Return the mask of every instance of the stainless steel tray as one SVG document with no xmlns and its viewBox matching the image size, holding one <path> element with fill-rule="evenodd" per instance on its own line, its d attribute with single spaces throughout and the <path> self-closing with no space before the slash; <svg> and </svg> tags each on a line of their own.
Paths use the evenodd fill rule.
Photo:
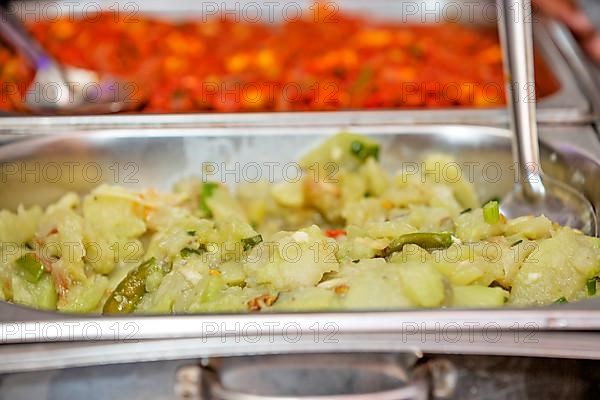
<svg viewBox="0 0 600 400">
<path fill-rule="evenodd" d="M 34 372 L 13 373 L 0 376 L 0 392 L 6 399 L 30 399 L 61 400 L 77 396 L 92 400 L 133 400 L 166 399 L 183 400 L 212 399 L 204 394 L 212 387 L 214 372 L 226 388 L 248 390 L 279 394 L 284 389 L 285 395 L 303 399 L 316 390 L 334 394 L 377 392 L 394 387 L 395 383 L 405 387 L 406 378 L 410 377 L 415 358 L 387 353 L 355 356 L 319 354 L 302 357 L 291 355 L 235 358 L 231 360 L 186 360 L 99 366 Z M 598 361 L 504 357 L 468 356 L 427 356 L 427 363 L 418 362 L 418 368 L 426 367 L 431 378 L 429 385 L 435 399 L 478 400 L 554 399 L 563 400 L 597 398 Z M 284 372 L 271 376 L 271 370 L 283 364 Z M 347 372 L 343 368 L 351 365 L 359 367 L 355 371 Z M 262 371 L 259 380 L 253 379 L 245 386 L 241 386 Z M 256 363 L 256 368 L 244 368 L 249 363 Z M 371 395 L 367 400 L 382 400 Z M 304 374 L 303 365 L 310 370 Z M 294 374 L 293 366 L 300 366 Z M 343 400 L 357 400 L 350 397 Z"/>
<path fill-rule="evenodd" d="M 95 116 L 44 116 L 8 115 L 0 118 L 0 132 L 6 139 L 35 134 L 55 134 L 59 128 L 72 127 L 83 129 L 121 127 L 188 127 L 251 126 L 280 126 L 303 125 L 308 121 L 314 124 L 329 125 L 341 125 L 440 123 L 500 124 L 507 123 L 507 114 L 503 108 L 482 109 L 463 108 L 459 109 L 438 109 L 336 112 L 254 113 L 220 114 L 216 113 L 176 114 L 138 114 Z M 275 18 L 265 21 L 276 23 L 282 14 L 268 11 L 275 4 L 283 9 L 288 3 L 307 9 L 312 3 L 308 0 L 286 0 L 275 3 L 267 1 L 228 1 L 218 2 L 184 0 L 161 5 L 155 2 L 101 4 L 92 0 L 78 2 L 43 0 L 37 2 L 15 3 L 16 13 L 29 20 L 49 17 L 50 11 L 57 10 L 64 15 L 80 15 L 103 6 L 110 11 L 121 6 L 123 16 L 147 14 L 164 18 L 199 18 L 203 11 L 216 9 L 224 12 L 237 9 L 242 16 L 245 5 L 249 4 L 261 8 L 263 17 L 273 14 Z M 580 53 L 561 54 L 545 21 L 541 19 L 535 22 L 535 35 L 540 52 L 562 86 L 558 92 L 539 101 L 538 119 L 542 123 L 588 123 L 596 118 L 579 80 L 582 72 L 572 70 L 570 66 L 579 61 Z M 364 13 L 377 18 L 385 18 L 415 23 L 426 23 L 439 22 L 449 18 L 467 23 L 493 23 L 493 0 L 483 0 L 479 2 L 440 0 L 433 2 L 404 0 L 393 2 L 380 1 L 362 2 L 355 0 L 339 0 L 334 3 L 341 9 Z M 458 10 L 462 19 L 451 15 L 454 10 Z"/>
<path fill-rule="evenodd" d="M 575 354 L 600 358 L 600 340 L 596 340 L 596 333 L 586 333 L 585 340 L 574 335 L 570 347 L 553 336 L 539 347 L 526 341 L 532 332 L 551 331 L 600 330 L 600 304 L 597 300 L 543 308 L 486 310 L 406 310 L 387 312 L 224 314 L 199 315 L 102 317 L 61 314 L 37 311 L 6 303 L 0 303 L 0 343 L 75 341 L 127 341 L 131 350 L 163 346 L 161 351 L 147 353 L 150 358 L 162 351 L 168 353 L 187 342 L 170 343 L 172 338 L 188 338 L 205 356 L 307 350 L 383 350 L 392 343 L 403 349 L 451 348 L 455 351 L 526 352 L 540 354 L 560 342 L 562 347 L 553 350 L 559 355 Z M 181 177 L 199 172 L 203 162 L 218 162 L 230 169 L 236 165 L 242 170 L 245 163 L 268 167 L 263 176 L 278 177 L 278 168 L 271 174 L 272 165 L 287 165 L 306 149 L 339 129 L 321 127 L 273 128 L 244 128 L 177 130 L 122 130 L 87 132 L 18 142 L 0 147 L 0 207 L 16 207 L 17 203 L 42 204 L 55 199 L 67 190 L 86 190 L 100 182 L 83 173 L 90 164 L 106 181 L 130 187 L 154 186 L 165 189 Z M 382 159 L 385 166 L 395 169 L 417 161 L 423 153 L 434 150 L 451 153 L 460 165 L 474 167 L 472 178 L 483 198 L 500 195 L 507 191 L 512 182 L 509 132 L 500 128 L 448 125 L 444 126 L 364 126 L 353 130 L 377 137 L 382 143 Z M 552 141 L 542 149 L 544 170 L 555 177 L 569 182 L 582 190 L 600 210 L 600 187 L 595 183 L 600 171 L 600 145 L 589 128 L 574 136 L 578 143 L 569 144 L 554 139 L 574 128 L 552 128 L 544 135 Z M 482 169 L 493 163 L 504 173 L 497 182 L 487 182 L 480 176 Z M 449 339 L 440 343 L 439 337 L 456 331 L 462 336 L 454 343 Z M 27 347 L 0 346 L 0 352 L 29 351 Z M 300 334 L 297 341 L 288 339 L 286 329 L 293 329 Z M 242 176 L 230 173 L 224 181 L 231 184 Z M 143 339 L 164 340 L 137 344 L 131 343 Z M 490 341 L 491 332 L 499 334 L 498 342 Z M 50 165 L 53 171 L 51 177 L 44 172 Z M 57 167 L 62 179 L 56 179 Z"/>
</svg>

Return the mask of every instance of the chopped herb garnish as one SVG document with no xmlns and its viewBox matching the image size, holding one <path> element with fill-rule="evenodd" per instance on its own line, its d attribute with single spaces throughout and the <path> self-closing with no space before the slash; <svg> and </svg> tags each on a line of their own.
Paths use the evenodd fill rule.
<svg viewBox="0 0 600 400">
<path fill-rule="evenodd" d="M 360 262 L 360 260 L 358 259 L 354 260 L 351 260 L 353 261 L 351 262 L 356 264 Z"/>
<path fill-rule="evenodd" d="M 209 198 L 214 194 L 214 191 L 220 186 L 216 183 L 212 182 L 204 182 L 202 188 L 200 200 L 200 207 L 203 212 L 209 216 L 212 216 L 212 213 L 206 201 Z"/>
<path fill-rule="evenodd" d="M 485 222 L 491 225 L 498 223 L 500 219 L 499 204 L 497 201 L 490 201 L 484 205 L 483 210 L 483 215 Z"/>
<path fill-rule="evenodd" d="M 186 247 L 186 248 L 181 249 L 180 254 L 182 258 L 187 258 L 193 254 L 202 255 L 205 251 L 206 253 L 206 247 L 202 243 L 198 249 Z"/>
<path fill-rule="evenodd" d="M 263 241 L 262 235 L 258 234 L 260 235 L 252 236 L 254 237 L 245 238 L 241 240 L 243 246 L 243 250 L 246 251 L 250 250 Z"/>
<path fill-rule="evenodd" d="M 379 160 L 379 145 L 375 145 L 367 146 L 361 141 L 356 140 L 351 143 L 350 150 L 356 157 L 363 161 L 367 160 L 369 157 L 373 157 L 375 160 Z"/>
<path fill-rule="evenodd" d="M 28 281 L 32 283 L 38 282 L 41 278 L 45 271 L 45 267 L 39 258 L 33 253 L 27 253 L 15 261 L 16 266 L 23 272 L 24 278 Z"/>
<path fill-rule="evenodd" d="M 414 44 L 409 47 L 410 54 L 411 53 L 414 57 L 418 58 L 422 58 L 424 54 L 424 53 L 423 49 L 419 46 L 415 44 Z"/>
<path fill-rule="evenodd" d="M 467 208 L 463 210 L 460 213 L 461 215 L 472 211 L 472 208 Z"/>
<path fill-rule="evenodd" d="M 187 234 L 190 236 L 195 236 L 196 232 L 195 230 L 190 230 L 186 232 L 188 233 Z"/>
<path fill-rule="evenodd" d="M 338 78 L 343 79 L 346 77 L 347 72 L 345 68 L 338 66 L 336 67 L 334 67 L 333 72 L 334 76 Z"/>
<path fill-rule="evenodd" d="M 554 301 L 554 304 L 564 304 L 568 303 L 568 301 L 564 296 L 562 297 L 561 297 Z"/>
<path fill-rule="evenodd" d="M 592 296 L 596 294 L 596 283 L 598 279 L 597 277 L 593 277 L 586 282 L 587 294 L 590 296 Z"/>
<path fill-rule="evenodd" d="M 372 80 L 373 76 L 373 71 L 371 67 L 367 67 L 362 69 L 359 74 L 356 80 L 351 87 L 350 91 L 353 93 L 360 92 L 367 87 Z"/>
<path fill-rule="evenodd" d="M 491 202 L 495 202 L 499 203 L 501 202 L 501 198 L 499 197 L 493 197 L 491 198 L 487 201 L 482 204 L 484 205 Z"/>
<path fill-rule="evenodd" d="M 362 151 L 363 151 L 364 147 L 363 143 L 359 141 L 353 141 L 351 144 L 351 149 L 352 153 L 358 156 Z"/>
<path fill-rule="evenodd" d="M 524 241 L 521 239 L 519 240 L 518 240 L 515 242 L 511 244 L 511 248 L 512 247 L 516 246 L 522 243 Z"/>
</svg>

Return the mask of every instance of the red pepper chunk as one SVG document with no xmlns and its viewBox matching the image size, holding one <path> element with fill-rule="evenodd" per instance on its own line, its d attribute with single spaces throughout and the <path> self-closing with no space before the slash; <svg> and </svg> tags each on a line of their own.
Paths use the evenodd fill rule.
<svg viewBox="0 0 600 400">
<path fill-rule="evenodd" d="M 346 236 L 347 234 L 347 232 L 345 230 L 341 229 L 330 229 L 325 231 L 325 234 L 327 237 L 334 238 L 334 239 L 340 236 Z"/>
</svg>

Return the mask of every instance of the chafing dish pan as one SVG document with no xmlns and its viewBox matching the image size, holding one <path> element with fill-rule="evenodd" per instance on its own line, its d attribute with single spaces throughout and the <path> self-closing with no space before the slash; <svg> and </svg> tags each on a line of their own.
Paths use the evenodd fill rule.
<svg viewBox="0 0 600 400">
<path fill-rule="evenodd" d="M 596 332 L 600 327 L 600 304 L 596 301 L 540 308 L 481 310 L 442 309 L 430 310 L 405 310 L 382 312 L 232 314 L 102 317 L 94 315 L 71 315 L 38 311 L 7 303 L 0 303 L 0 372 L 108 363 L 271 353 L 348 352 L 385 351 L 517 355 L 590 358 L 600 359 L 600 341 Z M 85 191 L 103 181 L 133 187 L 155 186 L 166 189 L 180 177 L 198 173 L 203 162 L 216 162 L 234 173 L 223 179 L 230 184 L 243 177 L 243 166 L 247 163 L 284 166 L 305 150 L 339 129 L 315 126 L 300 128 L 241 128 L 177 130 L 157 129 L 140 132 L 136 130 L 108 130 L 70 134 L 17 142 L 0 147 L 0 207 L 14 208 L 19 203 L 46 204 L 68 190 Z M 474 181 L 482 198 L 501 195 L 512 185 L 509 131 L 498 128 L 454 125 L 424 126 L 366 126 L 355 128 L 357 132 L 372 135 L 382 142 L 382 160 L 390 169 L 414 164 L 424 152 L 435 150 L 453 154 L 461 166 L 472 166 Z M 573 145 L 554 140 L 570 129 L 545 131 L 552 144 L 542 146 L 543 166 L 550 175 L 569 182 L 585 193 L 598 209 L 600 205 L 600 187 L 595 183 L 600 171 L 600 145 L 588 130 L 589 141 L 578 140 Z M 491 177 L 491 168 L 501 172 L 500 177 Z M 572 137 L 584 138 L 584 133 Z M 483 172 L 487 165 L 489 176 Z"/>
</svg>

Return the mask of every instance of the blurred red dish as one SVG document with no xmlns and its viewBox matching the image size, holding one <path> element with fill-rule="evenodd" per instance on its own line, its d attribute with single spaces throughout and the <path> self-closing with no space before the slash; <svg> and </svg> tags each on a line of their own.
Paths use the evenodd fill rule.
<svg viewBox="0 0 600 400">
<path fill-rule="evenodd" d="M 301 20 L 274 25 L 215 19 L 204 22 L 177 23 L 137 16 L 134 20 L 116 19 L 108 13 L 89 19 L 74 20 L 64 19 L 33 24 L 29 28 L 50 54 L 63 63 L 118 75 L 131 81 L 131 95 L 148 97 L 148 102 L 142 111 L 154 113 L 348 110 L 409 108 L 496 107 L 505 104 L 501 51 L 495 30 L 468 27 L 456 24 L 410 25 L 399 23 L 380 23 L 341 13 L 332 21 Z M 0 48 L 0 80 L 2 87 L 0 110 L 25 111 L 21 99 L 33 75 L 21 58 L 4 48 Z M 538 97 L 547 96 L 558 89 L 557 80 L 537 57 Z"/>
</svg>

